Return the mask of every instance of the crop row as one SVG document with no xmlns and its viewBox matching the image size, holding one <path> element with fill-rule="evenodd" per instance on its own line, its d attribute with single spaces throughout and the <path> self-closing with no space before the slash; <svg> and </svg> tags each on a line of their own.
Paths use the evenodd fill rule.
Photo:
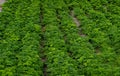
<svg viewBox="0 0 120 76">
<path fill-rule="evenodd" d="M 117 47 L 111 47 L 114 46 L 110 44 L 113 43 L 113 40 L 111 42 L 111 37 L 110 39 L 111 35 L 110 33 L 114 31 L 114 35 L 114 36 L 112 36 L 113 37 L 119 37 L 119 36 L 115 36 L 116 35 L 115 34 L 117 35 L 117 32 L 116 34 L 115 32 L 117 29 L 115 28 L 119 26 L 114 23 L 113 24 L 109 18 L 106 18 L 106 14 L 107 16 L 110 11 L 106 11 L 107 10 L 103 8 L 102 11 L 92 10 L 95 8 L 91 8 L 92 3 L 90 4 L 88 1 L 88 5 L 90 6 L 86 6 L 87 9 L 87 7 L 90 9 L 86 10 L 81 9 L 79 10 L 78 6 L 77 9 L 74 10 L 77 11 L 84 11 L 81 14 L 77 13 L 75 14 L 77 14 L 77 18 L 80 19 L 81 23 L 81 26 L 87 35 L 88 37 L 89 35 L 90 41 L 91 43 L 92 41 L 92 45 L 95 47 L 97 46 L 98 49 L 95 50 L 99 50 L 101 53 L 101 58 L 105 58 L 101 60 L 103 62 L 101 63 L 102 65 L 105 63 L 102 63 L 108 61 L 108 66 L 107 66 L 110 73 L 110 68 L 111 70 L 111 71 L 115 72 L 111 74 L 118 75 L 119 75 L 119 71 L 120 67 L 118 67 L 119 65 L 116 65 L 116 63 L 118 64 L 119 61 L 116 60 L 119 60 L 119 56 L 115 54 L 116 50 L 113 50 Z M 110 14 L 109 15 L 110 18 L 114 18 L 115 17 L 111 15 L 115 15 L 112 13 Z M 117 18 L 112 20 L 117 20 L 116 23 L 118 23 L 119 22 Z M 113 64 L 114 65 L 115 65 L 115 68 L 111 68 Z M 102 1 L 100 1 L 102 6 L 103 6 L 102 3 Z M 99 6 L 100 4 L 96 5 L 94 6 Z M 107 5 L 112 5 L 108 3 Z M 101 13 L 104 11 L 105 11 L 107 12 Z M 84 4 L 81 6 L 84 7 Z M 114 39 L 114 40 L 118 40 L 119 39 Z M 105 70 L 104 68 L 103 72 Z M 99 3 L 98 1 L 97 3 Z M 115 63 L 113 63 L 114 61 Z M 85 13 L 87 14 L 84 14 Z M 112 29 L 114 30 L 111 30 Z"/>
<path fill-rule="evenodd" d="M 120 47 L 119 49 L 120 42 L 119 44 L 120 38 L 119 32 L 120 33 L 119 31 L 120 27 L 119 22 L 120 24 L 120 15 L 119 17 L 120 11 L 120 7 L 117 2 L 119 2 L 119 0 L 114 0 L 116 1 L 107 1 L 107 2 L 103 4 L 104 3 L 98 4 L 96 3 L 95 7 L 96 6 L 100 5 L 105 7 L 102 8 L 98 8 L 97 12 L 98 10 L 102 15 L 103 13 L 106 18 L 107 19 L 104 19 L 105 24 L 107 24 L 109 20 L 109 24 L 107 28 L 105 29 L 107 29 L 106 33 L 108 36 L 110 40 L 109 43 L 111 46 L 113 50 L 116 54 L 117 55 L 115 60 L 116 60 L 117 65 L 119 62 L 119 60 L 120 56 L 118 55 L 120 52 L 119 53 Z M 101 11 L 99 11 L 99 9 L 103 10 Z"/>
<path fill-rule="evenodd" d="M 43 18 L 44 16 L 43 21 L 43 22 L 45 26 L 44 25 L 45 31 L 44 30 L 45 45 L 44 43 L 45 47 L 44 49 L 46 57 L 47 59 L 46 58 L 47 70 L 47 75 L 50 76 L 76 76 L 80 75 L 78 73 L 78 69 L 75 61 L 71 58 L 70 59 L 68 52 L 67 54 L 67 50 L 64 39 L 63 40 L 63 35 L 60 30 L 58 26 L 59 24 L 57 20 L 59 19 L 57 19 L 56 10 L 54 9 L 49 7 L 50 4 L 45 3 L 45 2 L 42 3 L 46 4 L 43 10 L 44 11 Z"/>
<path fill-rule="evenodd" d="M 0 14 L 0 34 L 1 35 L 0 38 L 0 76 L 42 76 L 42 63 L 39 56 L 40 47 L 39 43 L 41 38 L 40 37 L 40 28 L 41 28 L 39 24 L 40 19 L 39 18 L 40 7 L 39 6 L 40 1 L 38 0 L 25 0 L 23 1 L 19 0 L 8 0 L 3 7 L 3 11 Z"/>
</svg>

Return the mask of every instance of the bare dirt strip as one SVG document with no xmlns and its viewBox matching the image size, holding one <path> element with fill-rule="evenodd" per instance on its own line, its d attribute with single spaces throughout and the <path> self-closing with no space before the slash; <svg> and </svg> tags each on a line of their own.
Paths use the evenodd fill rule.
<svg viewBox="0 0 120 76">
<path fill-rule="evenodd" d="M 1 5 L 5 3 L 5 0 L 0 0 L 0 13 L 2 10 L 2 6 Z"/>
</svg>

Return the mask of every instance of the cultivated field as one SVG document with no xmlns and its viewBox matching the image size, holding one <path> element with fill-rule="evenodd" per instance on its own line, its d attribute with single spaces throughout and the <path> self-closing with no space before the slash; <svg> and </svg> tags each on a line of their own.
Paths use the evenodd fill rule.
<svg viewBox="0 0 120 76">
<path fill-rule="evenodd" d="M 0 76 L 120 76 L 120 0 L 7 0 L 2 6 L 1 4 L 3 0 L 0 0 L 0 11 L 2 7 L 2 11 L 0 13 Z"/>
</svg>

